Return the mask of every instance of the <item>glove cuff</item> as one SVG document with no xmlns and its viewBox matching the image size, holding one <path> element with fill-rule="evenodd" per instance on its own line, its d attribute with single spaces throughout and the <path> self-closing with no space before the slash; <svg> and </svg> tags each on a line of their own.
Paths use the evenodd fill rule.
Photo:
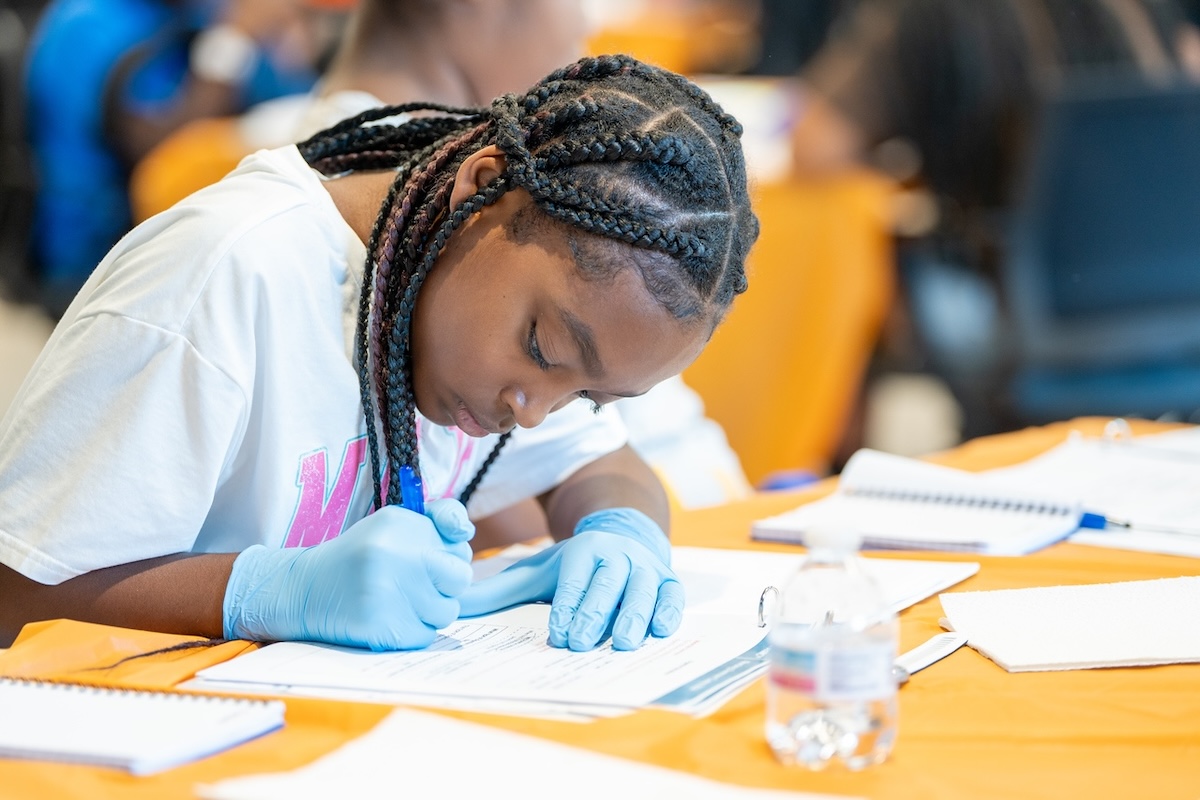
<svg viewBox="0 0 1200 800">
<path fill-rule="evenodd" d="M 258 641 L 275 639 L 268 633 L 263 614 L 255 611 L 264 599 L 257 596 L 263 586 L 265 577 L 273 571 L 274 563 L 280 556 L 294 557 L 294 551 L 269 549 L 261 544 L 252 546 L 243 551 L 235 558 L 222 603 L 223 633 L 225 638 Z"/>
<path fill-rule="evenodd" d="M 630 507 L 620 507 L 600 510 L 587 515 L 580 519 L 574 530 L 575 535 L 591 530 L 600 530 L 627 536 L 634 539 L 647 547 L 658 556 L 664 565 L 670 566 L 671 547 L 669 539 L 658 523 L 641 511 Z"/>
</svg>

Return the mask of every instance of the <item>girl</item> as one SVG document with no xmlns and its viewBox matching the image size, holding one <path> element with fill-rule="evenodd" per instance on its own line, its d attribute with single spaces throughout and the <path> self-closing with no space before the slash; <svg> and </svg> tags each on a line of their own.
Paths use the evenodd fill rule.
<svg viewBox="0 0 1200 800">
<path fill-rule="evenodd" d="M 755 236 L 736 121 L 681 77 L 621 56 L 586 59 L 552 74 L 523 96 L 503 95 L 488 110 L 405 105 L 364 113 L 299 145 L 252 155 L 227 178 L 139 226 L 107 255 L 59 325 L 0 427 L 0 639 L 11 639 L 27 621 L 65 616 L 146 629 L 262 640 L 312 640 L 377 649 L 420 648 L 457 617 L 529 601 L 552 600 L 550 644 L 589 650 L 611 631 L 614 647 L 631 648 L 678 627 L 684 598 L 669 564 L 666 499 L 652 472 L 626 447 L 619 423 L 596 410 L 618 397 L 637 396 L 692 362 L 745 282 L 744 258 Z M 543 503 L 557 546 L 471 587 L 468 514 L 482 517 L 529 496 Z M 423 113 L 394 127 L 387 116 Z"/>
</svg>

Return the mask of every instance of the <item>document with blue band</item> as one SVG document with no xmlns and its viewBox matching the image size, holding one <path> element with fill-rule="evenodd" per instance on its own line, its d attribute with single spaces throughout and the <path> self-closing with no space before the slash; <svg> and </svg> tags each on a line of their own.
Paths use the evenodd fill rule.
<svg viewBox="0 0 1200 800">
<path fill-rule="evenodd" d="M 1022 555 L 1063 539 L 1084 524 L 1098 526 L 1106 523 L 1102 516 L 1085 512 L 1079 500 L 1069 493 L 1056 493 L 1031 487 L 1028 483 L 980 473 L 974 473 L 864 448 L 852 456 L 842 473 L 837 490 L 828 497 L 753 523 L 752 537 L 759 540 L 804 544 L 806 531 L 819 526 L 851 527 L 862 533 L 864 549 L 951 551 L 996 555 Z"/>
<path fill-rule="evenodd" d="M 674 547 L 671 562 L 685 588 L 687 603 L 682 628 L 669 638 L 650 638 L 636 651 L 616 651 L 607 643 L 589 652 L 574 652 L 548 645 L 549 604 L 534 604 L 452 623 L 426 650 L 381 653 L 300 642 L 275 643 L 201 671 L 185 688 L 238 692 L 331 697 L 584 720 L 652 706 L 696 716 L 710 711 L 766 670 L 761 645 L 766 630 L 758 625 L 759 600 L 766 585 L 780 585 L 804 560 L 800 554 Z M 865 559 L 864 568 L 876 579 L 895 612 L 958 583 L 977 572 L 979 564 L 892 559 Z M 498 568 L 526 552 L 520 548 L 497 564 L 480 566 Z"/>
</svg>

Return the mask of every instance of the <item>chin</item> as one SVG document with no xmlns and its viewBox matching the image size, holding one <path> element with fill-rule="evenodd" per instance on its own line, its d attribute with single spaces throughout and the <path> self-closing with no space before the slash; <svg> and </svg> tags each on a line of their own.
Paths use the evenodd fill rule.
<svg viewBox="0 0 1200 800">
<path fill-rule="evenodd" d="M 455 424 L 451 414 L 446 408 L 439 404 L 435 404 L 431 407 L 427 404 L 423 404 L 418 399 L 415 403 L 417 412 L 427 420 L 434 424 L 445 427 L 452 426 Z"/>
</svg>

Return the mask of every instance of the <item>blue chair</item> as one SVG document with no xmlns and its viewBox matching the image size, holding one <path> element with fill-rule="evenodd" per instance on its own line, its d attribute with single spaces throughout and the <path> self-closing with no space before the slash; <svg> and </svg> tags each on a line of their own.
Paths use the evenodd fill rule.
<svg viewBox="0 0 1200 800">
<path fill-rule="evenodd" d="M 1007 233 L 1002 285 L 1008 338 L 1002 385 L 1005 401 L 1016 420 L 1030 424 L 1086 415 L 1111 415 L 1189 419 L 1200 409 L 1200 87 L 1085 78 L 1068 85 L 1046 103 L 1028 161 L 1025 181 Z"/>
</svg>

